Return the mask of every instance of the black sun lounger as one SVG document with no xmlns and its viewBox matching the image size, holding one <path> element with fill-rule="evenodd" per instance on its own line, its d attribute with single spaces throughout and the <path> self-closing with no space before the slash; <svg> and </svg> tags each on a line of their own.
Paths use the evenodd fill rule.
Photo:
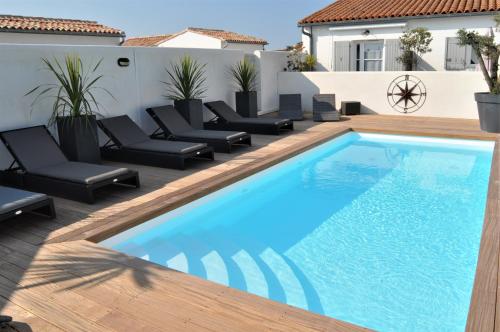
<svg viewBox="0 0 500 332">
<path fill-rule="evenodd" d="M 285 131 L 289 131 L 293 130 L 293 121 L 289 119 L 273 118 L 244 118 L 234 111 L 228 104 L 223 101 L 206 102 L 205 105 L 210 111 L 216 115 L 215 119 L 205 123 L 205 128 L 209 129 L 224 130 L 239 130 L 254 134 L 264 134 L 277 135 Z"/>
<path fill-rule="evenodd" d="M 239 145 L 251 146 L 251 136 L 245 132 L 229 131 L 197 130 L 193 129 L 189 123 L 183 118 L 173 106 L 170 105 L 161 107 L 149 108 L 145 111 L 152 117 L 159 127 L 150 137 L 160 139 L 170 139 L 184 141 L 206 143 L 217 151 L 230 153 L 233 147 Z"/>
<path fill-rule="evenodd" d="M 60 149 L 58 145 L 45 126 L 32 127 L 1 132 L 0 138 L 15 159 L 9 169 L 1 171 L 2 179 L 10 185 L 25 189 L 89 203 L 94 203 L 94 191 L 105 186 L 116 184 L 136 187 L 140 187 L 138 172 L 124 168 L 119 168 L 108 166 L 69 161 Z M 14 167 L 17 163 L 18 167 Z"/>
<path fill-rule="evenodd" d="M 53 200 L 44 194 L 30 192 L 18 189 L 0 186 L 0 221 L 8 219 L 27 213 L 38 215 L 51 219 L 55 218 L 55 212 Z"/>
<path fill-rule="evenodd" d="M 125 115 L 98 120 L 98 125 L 111 140 L 101 148 L 101 155 L 106 159 L 148 165 L 153 166 L 177 168 L 178 169 L 185 169 L 186 160 L 198 158 L 205 159 L 214 160 L 214 152 L 213 148 L 204 143 L 195 143 L 176 141 L 167 141 L 153 140 L 131 119 Z"/>
</svg>

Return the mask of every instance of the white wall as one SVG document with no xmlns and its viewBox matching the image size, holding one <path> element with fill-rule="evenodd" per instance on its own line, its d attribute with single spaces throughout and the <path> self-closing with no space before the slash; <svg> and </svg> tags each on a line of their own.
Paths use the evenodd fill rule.
<svg viewBox="0 0 500 332">
<path fill-rule="evenodd" d="M 256 51 L 263 51 L 264 49 L 264 45 L 255 44 L 241 43 L 229 43 L 225 42 L 223 43 L 223 47 L 224 49 L 233 50 L 241 50 L 247 53 L 252 53 Z"/>
<path fill-rule="evenodd" d="M 24 95 L 35 86 L 46 83 L 55 83 L 52 75 L 42 68 L 41 57 L 61 59 L 66 54 L 79 54 L 86 64 L 96 63 L 102 57 L 101 73 L 105 76 L 98 85 L 109 90 L 116 100 L 99 91 L 96 92 L 99 101 L 102 105 L 101 114 L 106 117 L 127 114 L 149 133 L 156 128 L 144 110 L 148 107 L 157 106 L 172 103 L 164 97 L 165 88 L 161 81 L 167 80 L 164 68 L 187 53 L 206 65 L 207 89 L 204 100 L 225 100 L 234 107 L 234 89 L 229 80 L 227 68 L 242 60 L 245 52 L 240 51 L 162 48 L 75 46 L 21 45 L 0 45 L 0 130 L 5 130 L 48 123 L 52 105 L 52 100 L 45 100 L 31 107 L 33 97 Z M 0 167 L 6 168 L 11 157 L 0 143 Z M 121 57 L 129 57 L 130 67 L 119 67 L 116 60 Z"/>
<path fill-rule="evenodd" d="M 376 29 L 369 29 L 371 33 L 365 37 L 362 33 L 367 29 L 356 29 L 341 31 L 329 31 L 330 25 L 313 26 L 313 35 L 314 53 L 318 59 L 318 70 L 332 70 L 334 47 L 334 41 L 354 41 L 375 40 L 398 39 L 406 29 L 412 29 L 418 27 L 425 27 L 432 33 L 433 41 L 430 46 L 433 52 L 428 53 L 423 56 L 423 60 L 429 65 L 424 68 L 427 70 L 445 70 L 446 37 L 456 37 L 457 30 L 464 28 L 478 31 L 482 34 L 488 34 L 495 25 L 492 15 L 479 15 L 477 16 L 472 16 L 423 19 L 414 19 L 408 20 L 406 28 L 397 27 Z M 309 52 L 309 37 L 302 35 L 302 39 L 307 51 Z"/>
<path fill-rule="evenodd" d="M 187 31 L 183 33 L 158 45 L 160 47 L 190 48 L 215 49 L 222 49 L 222 40 L 197 33 Z"/>
<path fill-rule="evenodd" d="M 35 33 L 37 34 L 29 33 L 18 33 L 0 32 L 0 43 L 21 44 L 50 44 L 73 45 L 112 45 L 119 46 L 123 37 L 88 36 L 80 35 L 55 34 Z"/>
<path fill-rule="evenodd" d="M 287 72 L 280 72 L 278 76 L 278 90 L 279 94 L 292 93 L 302 93 L 303 110 L 312 111 L 312 95 L 320 93 L 334 93 L 336 97 L 337 108 L 340 108 L 341 101 L 361 101 L 363 108 L 361 112 L 397 115 L 401 114 L 392 109 L 389 104 L 387 94 L 389 85 L 397 77 L 407 72 L 337 72 L 333 73 L 325 72 L 309 72 L 305 73 Z M 411 72 L 407 74 L 416 75 L 424 83 L 427 93 L 427 99 L 422 108 L 416 112 L 407 116 L 422 116 L 478 119 L 476 104 L 474 100 L 474 93 L 488 90 L 487 86 L 481 74 L 477 72 Z"/>
<path fill-rule="evenodd" d="M 199 33 L 188 31 L 181 34 L 158 45 L 158 47 L 192 48 L 215 49 L 241 50 L 249 54 L 259 50 L 265 50 L 263 45 L 243 43 L 231 43 L 220 40 L 220 39 L 208 36 Z"/>
<path fill-rule="evenodd" d="M 259 87 L 258 102 L 260 113 L 262 114 L 278 110 L 279 106 L 278 87 L 278 73 L 283 71 L 287 64 L 287 56 L 288 52 L 272 51 L 256 51 L 254 54 L 257 59 L 256 63 L 259 72 L 258 77 Z"/>
</svg>

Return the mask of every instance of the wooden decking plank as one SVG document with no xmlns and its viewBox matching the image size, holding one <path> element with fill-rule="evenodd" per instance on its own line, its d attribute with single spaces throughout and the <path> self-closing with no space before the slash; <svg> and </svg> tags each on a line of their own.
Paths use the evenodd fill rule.
<svg viewBox="0 0 500 332">
<path fill-rule="evenodd" d="M 137 271 L 152 276 L 155 286 L 144 290 L 143 296 L 148 304 L 151 299 L 165 296 L 178 297 L 174 303 L 189 305 L 198 305 L 198 315 L 203 315 L 204 311 L 199 309 L 207 309 L 220 315 L 225 315 L 228 321 L 233 320 L 240 321 L 244 316 L 253 317 L 247 321 L 243 320 L 239 324 L 248 325 L 252 320 L 256 325 L 264 322 L 271 327 L 276 323 L 275 330 L 282 330 L 279 322 L 289 321 L 291 323 L 284 329 L 287 330 L 294 326 L 298 329 L 314 329 L 319 330 L 326 324 L 339 331 L 356 329 L 353 325 L 310 313 L 303 310 L 265 300 L 257 296 L 245 293 L 172 270 L 167 269 L 120 253 L 121 258 L 113 260 Z M 116 253 L 87 242 L 78 241 L 58 244 L 75 253 L 83 250 L 93 256 L 98 256 L 109 251 L 114 256 Z M 300 327 L 303 320 L 304 315 L 308 316 L 307 325 Z"/>
<path fill-rule="evenodd" d="M 500 254 L 500 246 L 499 201 L 495 196 L 496 188 L 499 178 L 499 173 L 496 171 L 500 164 L 499 141 L 495 146 L 490 175 L 488 190 L 488 198 L 486 208 L 478 262 L 466 329 L 468 331 L 494 331 L 497 312 L 498 295 L 499 277 L 500 270 L 499 266 Z"/>
<path fill-rule="evenodd" d="M 11 324 L 16 332 L 20 331 L 43 332 L 60 332 L 64 331 L 49 322 L 49 321 L 43 319 L 16 305 L 4 298 L 0 297 L 0 315 L 4 315 L 14 317 L 14 320 Z M 4 332 L 1 328 L 0 331 Z"/>
<path fill-rule="evenodd" d="M 43 294 L 30 290 L 16 291 L 18 285 L 12 282 L 8 279 L 0 275 L 0 296 L 7 298 L 11 302 L 40 317 L 50 317 L 50 322 L 63 330 L 74 331 L 103 331 L 103 325 L 97 325 L 81 317 L 76 313 L 71 310 L 66 309 L 65 307 L 57 304 L 51 300 L 51 294 Z"/>
<path fill-rule="evenodd" d="M 146 166 L 109 163 L 113 165 L 129 167 L 140 171 L 142 187 L 138 190 L 111 189 L 102 191 L 96 204 L 92 205 L 56 198 L 57 219 L 49 220 L 28 216 L 0 224 L 0 254 L 8 255 L 3 260 L 19 268 L 3 272 L 13 281 L 19 273 L 20 283 L 36 280 L 50 281 L 51 286 L 38 290 L 50 299 L 55 289 L 75 288 L 65 291 L 71 294 L 54 296 L 61 301 L 44 303 L 35 314 L 27 309 L 30 292 L 36 292 L 38 302 L 41 295 L 33 289 L 17 289 L 3 288 L 4 302 L 0 297 L 0 307 L 11 311 L 27 321 L 31 319 L 36 330 L 56 326 L 65 330 L 71 330 L 72 322 L 60 322 L 71 318 L 71 314 L 79 318 L 84 311 L 73 307 L 62 315 L 58 315 L 60 308 L 50 313 L 50 305 L 58 306 L 67 295 L 106 309 L 103 315 L 94 315 L 94 328 L 122 330 L 134 322 L 134 330 L 214 330 L 253 331 L 263 329 L 283 331 L 299 330 L 349 330 L 356 327 L 305 311 L 281 305 L 187 275 L 171 271 L 134 258 L 125 258 L 120 254 L 111 256 L 109 267 L 128 271 L 88 287 L 88 283 L 100 272 L 85 269 L 85 264 L 79 267 L 78 262 L 89 256 L 88 251 L 93 252 L 95 245 L 80 241 L 49 245 L 44 242 L 69 240 L 89 237 L 95 239 L 112 234 L 120 218 L 140 219 L 145 220 L 163 211 L 154 206 L 183 204 L 214 189 L 231 183 L 233 174 L 242 177 L 267 165 L 263 160 L 278 162 L 286 157 L 288 150 L 308 147 L 304 142 L 326 139 L 333 133 L 349 128 L 360 131 L 431 136 L 497 140 L 498 145 L 500 136 L 481 132 L 477 121 L 456 119 L 368 115 L 352 117 L 337 123 L 314 123 L 307 121 L 294 123 L 297 129 L 294 133 L 278 136 L 252 135 L 255 146 L 250 149 L 242 149 L 231 155 L 217 154 L 215 163 L 195 163 L 186 171 L 163 169 Z M 498 274 L 500 242 L 497 237 L 498 229 L 494 223 L 485 223 L 481 253 L 469 318 L 469 330 L 490 331 L 499 330 L 499 280 Z M 488 211 L 495 211 L 500 191 L 499 166 L 491 171 L 493 181 L 488 194 Z M 159 274 L 154 277 L 150 288 L 140 286 L 137 282 L 148 270 Z M 54 266 L 52 258 L 58 254 L 62 264 Z M 143 216 L 142 207 L 151 208 L 150 215 Z M 168 313 L 161 315 L 161 307 L 168 309 Z M 122 224 L 125 229 L 135 223 Z"/>
<path fill-rule="evenodd" d="M 85 278 L 81 277 L 82 271 L 78 274 L 69 269 L 61 269 L 70 258 L 60 256 L 49 261 L 47 254 L 51 250 L 45 246 L 33 261 L 27 256 L 20 253 L 6 251 L 0 245 L 0 253 L 4 252 L 0 260 L 25 269 L 24 278 L 28 281 L 21 281 L 21 286 L 28 288 L 50 285 L 54 287 L 53 293 L 74 293 L 72 301 L 60 297 L 58 301 L 62 305 L 69 303 L 68 307 L 76 306 L 77 312 L 87 318 L 99 323 L 108 329 L 121 331 L 120 326 L 113 326 L 105 317 L 113 316 L 116 321 L 120 316 L 123 321 L 131 320 L 143 329 L 158 330 L 158 326 L 151 325 L 149 320 L 142 322 L 141 314 L 133 305 L 132 300 L 140 294 L 142 290 L 138 289 L 132 294 L 123 284 L 123 279 L 113 275 L 114 285 L 119 287 L 108 287 L 104 279 L 100 285 L 91 285 L 94 277 L 98 279 L 99 275 L 89 275 Z M 130 310 L 120 311 L 118 307 L 120 301 Z M 15 277 L 16 273 L 9 275 L 4 271 L 0 271 L 0 275 Z M 158 316 L 165 320 L 167 315 L 163 314 Z M 83 269 L 89 269 L 87 264 Z M 90 301 L 90 305 L 84 306 Z M 75 299 L 80 296 L 79 300 Z"/>
</svg>

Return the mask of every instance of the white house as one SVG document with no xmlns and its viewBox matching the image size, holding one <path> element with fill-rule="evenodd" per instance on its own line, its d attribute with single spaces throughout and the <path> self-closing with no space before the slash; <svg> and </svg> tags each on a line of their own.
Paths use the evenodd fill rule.
<svg viewBox="0 0 500 332">
<path fill-rule="evenodd" d="M 338 0 L 332 4 L 302 19 L 298 25 L 302 28 L 302 39 L 307 51 L 317 57 L 318 62 L 317 69 L 325 71 L 389 71 L 402 70 L 402 64 L 396 60 L 401 53 L 399 38 L 404 31 L 419 27 L 427 28 L 432 34 L 431 52 L 424 55 L 419 61 L 419 70 L 441 71 L 446 70 L 477 70 L 477 61 L 470 47 L 463 47 L 457 44 L 456 34 L 459 29 L 464 28 L 477 31 L 482 34 L 489 34 L 496 31 L 494 17 L 500 9 L 499 1 L 479 0 L 409 0 L 405 1 L 387 0 Z"/>
<path fill-rule="evenodd" d="M 54 44 L 77 45 L 112 45 L 119 46 L 123 41 L 126 35 L 123 31 L 100 24 L 94 21 L 53 18 L 6 15 L 0 14 L 0 43 L 17 44 Z"/>
<path fill-rule="evenodd" d="M 164 47 L 187 48 L 222 49 L 229 49 L 242 50 L 248 53 L 252 53 L 259 50 L 264 50 L 266 44 L 268 44 L 266 40 L 259 38 L 228 31 L 215 29 L 193 28 L 190 27 L 176 34 L 129 38 L 125 41 L 124 46 L 145 46 Z"/>
</svg>

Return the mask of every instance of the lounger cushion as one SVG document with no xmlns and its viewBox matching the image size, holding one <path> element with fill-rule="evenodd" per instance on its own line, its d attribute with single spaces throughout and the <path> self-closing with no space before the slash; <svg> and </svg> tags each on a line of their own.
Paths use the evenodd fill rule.
<svg viewBox="0 0 500 332">
<path fill-rule="evenodd" d="M 220 117 L 227 121 L 231 122 L 235 122 L 239 120 L 244 118 L 242 117 L 231 108 L 228 104 L 223 101 L 216 101 L 212 102 L 208 102 L 204 104 L 213 112 Z"/>
<path fill-rule="evenodd" d="M 220 118 L 227 122 L 232 123 L 258 124 L 277 125 L 281 125 L 290 122 L 290 119 L 277 118 L 243 118 L 231 108 L 228 104 L 223 101 L 206 102 L 205 105 Z"/>
<path fill-rule="evenodd" d="M 192 126 L 184 119 L 172 105 L 165 105 L 167 106 L 156 107 L 150 109 L 154 114 L 160 121 L 156 121 L 163 129 L 175 135 L 185 132 L 193 130 Z"/>
<path fill-rule="evenodd" d="M 3 138 L 10 147 L 21 165 L 29 172 L 35 169 L 63 163 L 68 161 L 56 143 L 43 126 L 39 126 L 4 132 L 1 134 Z"/>
<path fill-rule="evenodd" d="M 192 143 L 177 141 L 167 141 L 153 140 L 149 140 L 144 142 L 134 144 L 126 147 L 129 149 L 133 149 L 137 150 L 168 153 L 175 154 L 184 154 L 194 152 L 206 148 L 208 144 L 202 143 Z"/>
<path fill-rule="evenodd" d="M 206 139 L 225 140 L 229 141 L 236 140 L 244 137 L 249 135 L 245 132 L 225 131 L 199 130 L 191 130 L 189 131 L 183 132 L 175 136 L 179 139 L 186 138 L 197 138 Z"/>
<path fill-rule="evenodd" d="M 1 186 L 0 187 L 0 214 L 3 214 L 12 211 L 21 209 L 29 205 L 44 201 L 48 198 L 45 194 L 37 193 Z"/>
<path fill-rule="evenodd" d="M 99 123 L 108 130 L 112 137 L 115 142 L 123 146 L 127 146 L 142 142 L 149 140 L 149 138 L 135 122 L 126 115 L 121 115 L 123 116 L 118 116 L 99 120 Z"/>
<path fill-rule="evenodd" d="M 277 125 L 275 126 L 286 124 L 292 121 L 288 119 L 263 118 L 242 118 L 244 119 L 239 119 L 235 121 L 230 121 L 230 123 L 239 123 L 252 124 L 256 124 Z"/>
<path fill-rule="evenodd" d="M 129 170 L 125 168 L 118 168 L 109 166 L 75 162 L 67 162 L 58 165 L 37 169 L 30 173 L 34 174 L 82 184 L 94 184 L 106 180 L 115 178 L 121 175 L 128 174 Z"/>
</svg>

